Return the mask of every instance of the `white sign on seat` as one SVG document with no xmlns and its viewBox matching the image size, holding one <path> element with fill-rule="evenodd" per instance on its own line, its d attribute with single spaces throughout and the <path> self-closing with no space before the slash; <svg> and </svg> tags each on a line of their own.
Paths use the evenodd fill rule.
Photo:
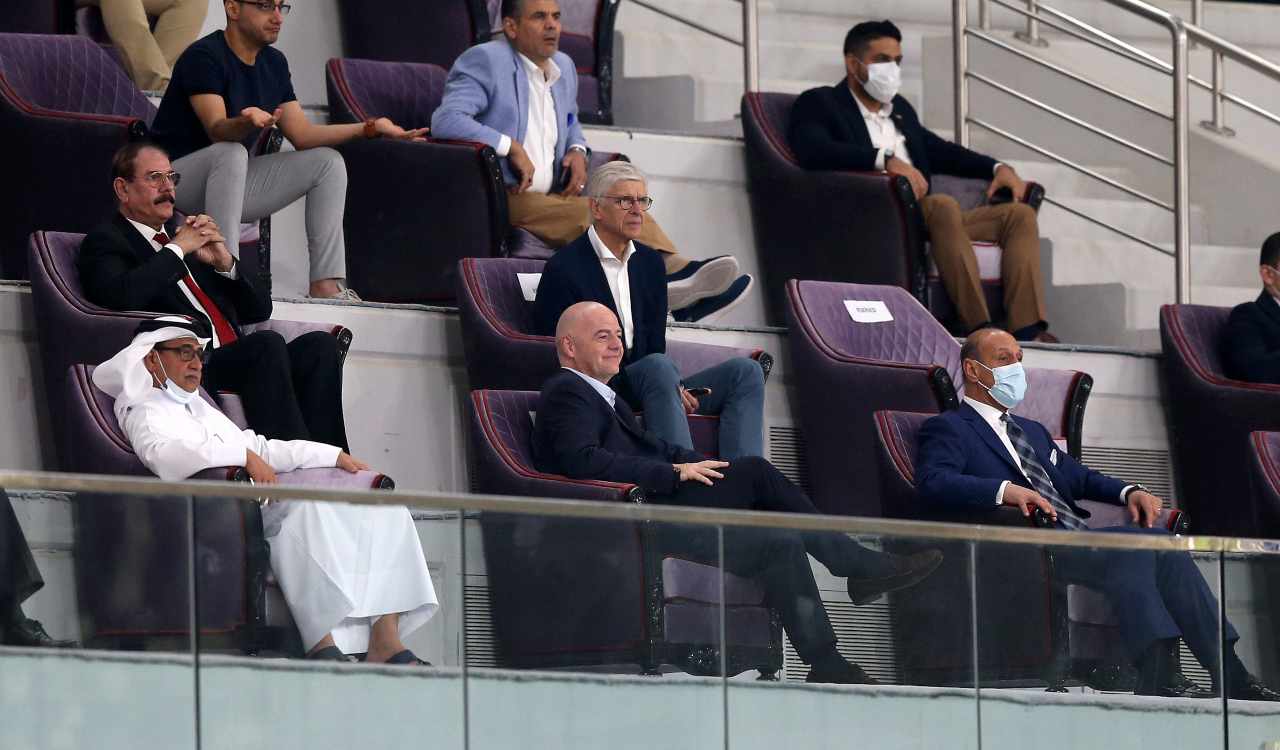
<svg viewBox="0 0 1280 750">
<path fill-rule="evenodd" d="M 516 273 L 525 300 L 532 303 L 535 299 L 537 290 L 541 277 L 542 273 Z"/>
<path fill-rule="evenodd" d="M 883 301 L 877 300 L 870 301 L 860 300 L 845 300 L 844 304 L 852 320 L 858 323 L 873 323 L 893 321 L 893 316 Z"/>
</svg>

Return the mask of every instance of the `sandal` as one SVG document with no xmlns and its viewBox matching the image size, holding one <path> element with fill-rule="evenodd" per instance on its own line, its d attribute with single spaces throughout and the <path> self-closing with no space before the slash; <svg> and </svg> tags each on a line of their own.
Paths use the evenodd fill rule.
<svg viewBox="0 0 1280 750">
<path fill-rule="evenodd" d="M 314 652 L 304 657 L 308 660 L 349 662 L 351 658 L 342 652 L 335 646 L 329 646 Z"/>
<path fill-rule="evenodd" d="M 386 664 L 421 666 L 432 666 L 430 662 L 419 659 L 411 650 L 405 649 L 393 655 L 387 660 Z"/>
</svg>

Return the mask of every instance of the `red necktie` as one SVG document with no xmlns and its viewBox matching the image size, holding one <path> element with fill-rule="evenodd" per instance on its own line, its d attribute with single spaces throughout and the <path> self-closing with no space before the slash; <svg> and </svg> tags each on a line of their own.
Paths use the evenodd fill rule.
<svg viewBox="0 0 1280 750">
<path fill-rule="evenodd" d="M 197 299 L 209 318 L 217 335 L 219 347 L 231 344 L 238 338 L 233 328 L 216 305 L 199 286 L 189 272 L 182 281 Z M 163 232 L 155 234 L 154 241 L 163 246 L 169 243 L 170 238 Z"/>
</svg>

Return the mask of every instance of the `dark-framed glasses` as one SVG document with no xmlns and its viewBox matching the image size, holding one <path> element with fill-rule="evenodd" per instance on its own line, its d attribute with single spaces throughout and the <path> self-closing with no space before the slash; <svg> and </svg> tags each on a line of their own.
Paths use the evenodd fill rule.
<svg viewBox="0 0 1280 750">
<path fill-rule="evenodd" d="M 652 206 L 654 202 L 653 198 L 649 196 L 642 196 L 638 197 L 628 196 L 603 196 L 603 200 L 610 200 L 624 210 L 629 211 L 634 207 L 639 207 L 641 211 L 647 212 Z"/>
<path fill-rule="evenodd" d="M 181 178 L 181 174 L 174 171 L 165 172 L 155 171 L 151 171 L 135 179 L 142 181 L 154 187 L 161 187 L 166 181 L 177 187 Z"/>
<path fill-rule="evenodd" d="M 207 350 L 203 347 L 191 345 L 182 345 L 180 346 L 155 346 L 156 351 L 168 351 L 177 352 L 179 359 L 183 362 L 190 362 L 194 359 L 200 359 L 203 364 L 207 356 Z"/>
<path fill-rule="evenodd" d="M 278 10 L 282 16 L 288 16 L 292 6 L 286 3 L 275 3 L 268 0 L 235 0 L 242 5 L 250 5 L 265 13 L 271 13 Z"/>
</svg>

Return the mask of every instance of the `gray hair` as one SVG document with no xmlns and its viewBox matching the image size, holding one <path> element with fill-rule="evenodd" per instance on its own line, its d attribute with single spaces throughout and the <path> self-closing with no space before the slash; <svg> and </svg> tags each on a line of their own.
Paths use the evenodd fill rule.
<svg viewBox="0 0 1280 750">
<path fill-rule="evenodd" d="M 586 188 L 586 195 L 593 198 L 605 197 L 617 182 L 631 181 L 647 182 L 644 173 L 628 161 L 611 161 L 596 169 L 590 176 Z"/>
</svg>

